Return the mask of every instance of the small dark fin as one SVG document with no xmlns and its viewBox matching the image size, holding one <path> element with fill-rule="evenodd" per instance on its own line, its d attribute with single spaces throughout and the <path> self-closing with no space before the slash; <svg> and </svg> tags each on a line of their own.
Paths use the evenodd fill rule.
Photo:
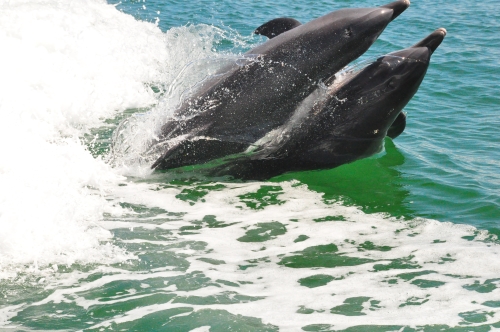
<svg viewBox="0 0 500 332">
<path fill-rule="evenodd" d="M 258 159 L 254 160 L 250 157 L 242 155 L 227 159 L 225 163 L 208 170 L 207 175 L 213 177 L 219 177 L 228 176 L 233 178 L 247 181 L 250 180 L 255 180 L 259 181 L 266 180 L 290 170 L 290 163 L 280 159 Z"/>
<path fill-rule="evenodd" d="M 401 112 L 395 120 L 390 127 L 387 132 L 387 136 L 393 139 L 394 139 L 400 135 L 404 130 L 406 126 L 406 113 L 402 112 Z"/>
<path fill-rule="evenodd" d="M 292 18 L 278 18 L 270 21 L 264 24 L 257 28 L 253 33 L 258 34 L 268 37 L 270 39 L 275 37 L 296 27 L 301 25 L 300 22 Z"/>
<path fill-rule="evenodd" d="M 248 146 L 248 144 L 244 143 L 225 141 L 221 141 L 213 139 L 205 139 L 197 137 L 196 141 L 188 139 L 181 142 L 177 145 L 170 149 L 151 166 L 151 169 L 160 170 L 170 169 L 206 163 L 219 158 L 244 151 Z"/>
</svg>

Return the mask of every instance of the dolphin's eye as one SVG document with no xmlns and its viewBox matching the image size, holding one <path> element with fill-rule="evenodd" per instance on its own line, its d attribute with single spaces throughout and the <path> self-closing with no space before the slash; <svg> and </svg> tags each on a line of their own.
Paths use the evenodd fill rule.
<svg viewBox="0 0 500 332">
<path fill-rule="evenodd" d="M 387 86 L 388 88 L 393 89 L 396 87 L 396 83 L 394 78 L 392 78 L 388 81 Z"/>
<path fill-rule="evenodd" d="M 353 33 L 352 29 L 350 28 L 352 27 L 349 27 L 345 29 L 344 34 L 345 32 L 345 37 L 351 37 Z"/>
</svg>

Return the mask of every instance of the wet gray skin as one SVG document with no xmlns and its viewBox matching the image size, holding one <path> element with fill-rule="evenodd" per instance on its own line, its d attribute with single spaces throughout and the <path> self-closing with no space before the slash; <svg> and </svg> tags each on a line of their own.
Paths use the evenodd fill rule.
<svg viewBox="0 0 500 332">
<path fill-rule="evenodd" d="M 162 127 L 159 137 L 152 145 L 152 149 L 163 151 L 161 156 L 151 167 L 155 169 L 167 169 L 202 163 L 231 154 L 244 151 L 248 146 L 288 120 L 290 116 L 302 101 L 317 88 L 318 82 L 332 75 L 365 52 L 372 44 L 389 23 L 409 6 L 409 1 L 402 0 L 375 8 L 341 9 L 302 25 L 294 24 L 280 25 L 280 19 L 264 24 L 271 30 L 278 25 L 268 41 L 247 52 L 248 56 L 258 54 L 257 59 L 250 61 L 244 66 L 233 65 L 222 70 L 224 74 L 206 82 L 196 94 L 184 101 L 175 113 L 175 116 Z M 266 34 L 259 27 L 256 32 Z"/>
<path fill-rule="evenodd" d="M 403 109 L 417 91 L 426 73 L 432 54 L 444 39 L 447 30 L 441 28 L 435 31 L 423 40 L 411 47 L 383 56 L 356 73 L 347 74 L 343 79 L 335 80 L 328 86 L 318 88 L 302 102 L 288 122 L 264 138 L 251 154 L 232 158 L 227 163 L 212 169 L 209 173 L 213 176 L 229 175 L 236 178 L 247 179 L 266 179 L 290 171 L 308 170 L 332 168 L 370 156 L 380 151 L 389 129 L 400 116 Z"/>
</svg>

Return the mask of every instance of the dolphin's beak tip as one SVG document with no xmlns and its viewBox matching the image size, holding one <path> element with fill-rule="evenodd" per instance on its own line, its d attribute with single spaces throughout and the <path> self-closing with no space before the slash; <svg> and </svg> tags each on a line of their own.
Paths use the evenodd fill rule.
<svg viewBox="0 0 500 332">
<path fill-rule="evenodd" d="M 448 31 L 444 28 L 439 28 L 435 31 L 444 35 L 443 36 L 443 37 L 446 36 L 447 32 Z"/>
<path fill-rule="evenodd" d="M 409 0 L 401 0 L 398 2 L 401 2 L 404 7 L 405 5 L 407 9 L 410 5 L 411 4 Z"/>
<path fill-rule="evenodd" d="M 431 54 L 437 49 L 444 39 L 445 35 L 446 37 L 447 32 L 445 28 L 438 28 L 425 38 L 413 46 L 411 47 L 428 47 L 431 52 Z"/>
<path fill-rule="evenodd" d="M 435 41 L 429 45 L 431 52 L 434 52 L 441 43 L 446 35 L 447 34 L 447 30 L 444 28 L 439 28 L 431 35 L 435 35 Z"/>
<path fill-rule="evenodd" d="M 393 14 L 391 20 L 393 20 L 396 18 L 410 6 L 410 1 L 408 0 L 399 0 L 379 7 L 384 8 L 393 9 Z"/>
</svg>

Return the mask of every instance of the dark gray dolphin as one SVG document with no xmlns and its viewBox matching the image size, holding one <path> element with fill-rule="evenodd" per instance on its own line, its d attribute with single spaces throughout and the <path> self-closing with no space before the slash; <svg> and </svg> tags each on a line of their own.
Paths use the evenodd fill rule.
<svg viewBox="0 0 500 332">
<path fill-rule="evenodd" d="M 426 73 L 432 54 L 442 41 L 446 34 L 446 30 L 441 28 L 413 46 L 381 57 L 358 72 L 347 74 L 327 87 L 320 87 L 304 100 L 287 123 L 268 135 L 269 139 L 264 138 L 257 149 L 248 155 L 236 157 L 224 164 L 213 169 L 209 173 L 216 176 L 227 175 L 243 179 L 265 179 L 289 171 L 310 170 L 332 168 L 372 155 L 380 151 L 389 129 L 401 115 L 401 111 L 417 91 Z"/>
<path fill-rule="evenodd" d="M 204 83 L 195 95 L 184 101 L 176 112 L 174 117 L 164 125 L 158 138 L 153 144 L 153 149 L 164 151 L 160 158 L 151 166 L 155 169 L 167 169 L 202 163 L 231 154 L 242 152 L 251 144 L 273 129 L 283 124 L 291 115 L 299 103 L 315 89 L 319 81 L 332 75 L 365 52 L 372 44 L 389 23 L 409 6 L 409 0 L 399 0 L 383 6 L 374 8 L 341 9 L 302 25 L 295 20 L 290 23 L 290 19 L 279 19 L 271 21 L 257 29 L 257 33 L 269 35 L 273 38 L 247 52 L 246 55 L 258 55 L 258 59 L 251 61 L 243 66 L 236 65 L 222 70 L 222 74 Z"/>
</svg>

